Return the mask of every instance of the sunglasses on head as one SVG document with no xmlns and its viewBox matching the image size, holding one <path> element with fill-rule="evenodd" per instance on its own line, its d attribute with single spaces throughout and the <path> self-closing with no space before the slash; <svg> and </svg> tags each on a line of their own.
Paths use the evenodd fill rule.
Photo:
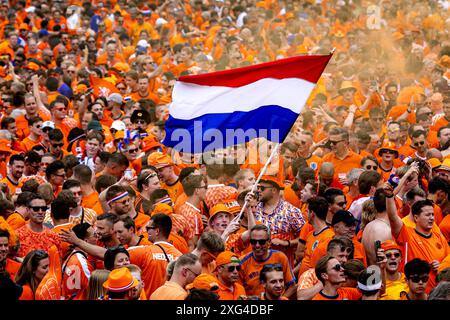
<svg viewBox="0 0 450 320">
<path fill-rule="evenodd" d="M 371 169 L 376 170 L 379 168 L 376 166 L 368 165 L 364 168 L 366 168 L 366 170 L 373 170 Z"/>
<path fill-rule="evenodd" d="M 415 283 L 419 283 L 421 281 L 424 283 L 428 282 L 429 278 L 429 275 L 421 275 L 423 276 L 416 275 L 412 275 L 414 276 L 410 276 L 408 279 Z"/>
<path fill-rule="evenodd" d="M 416 142 L 415 141 L 414 146 L 416 146 L 416 147 L 420 145 L 424 145 L 425 143 L 425 141 L 419 141 L 421 142 Z"/>
<path fill-rule="evenodd" d="M 31 206 L 30 208 L 35 212 L 46 212 L 48 209 L 48 207 L 46 206 Z"/>
<path fill-rule="evenodd" d="M 260 240 L 254 239 L 250 239 L 250 244 L 252 245 L 256 245 L 257 243 L 262 246 L 263 245 L 265 245 L 269 239 L 258 239 Z"/>
<path fill-rule="evenodd" d="M 236 271 L 240 271 L 241 270 L 241 266 L 239 265 L 235 266 L 228 266 L 227 269 L 228 272 L 234 272 L 236 269 Z"/>
<path fill-rule="evenodd" d="M 386 253 L 386 257 L 389 259 L 393 257 L 398 258 L 400 257 L 400 253 L 396 252 L 398 253 Z"/>
</svg>

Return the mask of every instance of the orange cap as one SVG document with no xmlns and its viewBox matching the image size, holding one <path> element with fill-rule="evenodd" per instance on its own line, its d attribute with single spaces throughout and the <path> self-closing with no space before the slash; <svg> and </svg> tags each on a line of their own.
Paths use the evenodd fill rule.
<svg viewBox="0 0 450 320">
<path fill-rule="evenodd" d="M 25 69 L 27 69 L 31 70 L 36 71 L 40 69 L 40 66 L 37 64 L 33 62 L 29 62 L 25 67 Z"/>
<path fill-rule="evenodd" d="M 219 266 L 231 263 L 240 263 L 240 261 L 238 257 L 234 252 L 228 251 L 224 251 L 219 254 L 216 259 L 216 266 L 219 267 Z"/>
<path fill-rule="evenodd" d="M 211 221 L 212 218 L 219 213 L 223 212 L 227 213 L 231 215 L 233 215 L 233 214 L 230 209 L 225 204 L 221 203 L 220 203 L 218 204 L 217 204 L 211 208 L 209 221 Z"/>
<path fill-rule="evenodd" d="M 223 200 L 223 204 L 228 208 L 233 215 L 235 215 L 239 213 L 241 209 L 241 208 L 237 200 L 233 199 L 228 199 L 229 197 L 228 198 Z"/>
<path fill-rule="evenodd" d="M 6 152 L 11 153 L 13 152 L 11 148 L 11 144 L 8 140 L 4 139 L 0 139 L 0 151 L 2 152 Z"/>
<path fill-rule="evenodd" d="M 213 291 L 217 291 L 219 288 L 218 280 L 213 276 L 205 273 L 202 273 L 194 279 L 194 281 L 190 284 L 185 287 L 189 290 L 194 288 L 197 289 L 201 289 Z"/>
<path fill-rule="evenodd" d="M 401 247 L 393 240 L 386 240 L 381 244 L 381 248 L 385 251 L 392 250 L 400 250 L 398 251 L 402 252 Z"/>
<path fill-rule="evenodd" d="M 160 203 L 156 204 L 151 214 L 151 216 L 161 213 L 163 214 L 170 215 L 174 213 L 174 212 L 173 208 L 169 205 L 165 203 Z"/>
<path fill-rule="evenodd" d="M 75 89 L 75 93 L 77 94 L 81 93 L 85 93 L 87 91 L 88 87 L 84 84 L 78 84 Z"/>
<path fill-rule="evenodd" d="M 119 63 L 114 64 L 112 68 L 113 68 L 119 71 L 124 72 L 128 72 L 130 69 L 129 65 L 125 63 L 121 62 L 117 62 Z"/>
<path fill-rule="evenodd" d="M 120 131 L 115 132 L 114 137 L 115 140 L 120 139 L 124 139 L 125 137 L 125 132 L 122 130 L 118 130 Z"/>
<path fill-rule="evenodd" d="M 29 30 L 29 25 L 26 23 L 21 23 L 19 26 L 19 30 L 23 29 L 25 30 Z"/>
<path fill-rule="evenodd" d="M 142 151 L 147 152 L 152 149 L 156 148 L 161 147 L 161 145 L 156 139 L 153 135 L 147 135 L 141 142 L 141 147 Z"/>
<path fill-rule="evenodd" d="M 428 158 L 428 162 L 433 170 L 434 169 L 435 169 L 439 167 L 442 163 L 436 158 L 430 158 L 429 160 Z"/>
<path fill-rule="evenodd" d="M 123 292 L 135 287 L 138 285 L 138 281 L 132 275 L 128 268 L 122 267 L 123 268 L 114 269 L 109 275 L 107 281 L 104 282 L 103 287 L 110 291 L 115 292 Z"/>
<path fill-rule="evenodd" d="M 285 189 L 284 188 L 283 184 L 281 184 L 279 180 L 275 177 L 274 176 L 264 175 L 260 180 L 260 182 L 265 182 L 270 184 L 276 187 L 281 190 Z"/>
<path fill-rule="evenodd" d="M 152 165 L 159 169 L 164 167 L 173 165 L 174 164 L 172 160 L 169 156 L 165 155 L 160 152 L 154 152 L 148 156 L 148 161 L 147 161 L 149 165 Z"/>
</svg>

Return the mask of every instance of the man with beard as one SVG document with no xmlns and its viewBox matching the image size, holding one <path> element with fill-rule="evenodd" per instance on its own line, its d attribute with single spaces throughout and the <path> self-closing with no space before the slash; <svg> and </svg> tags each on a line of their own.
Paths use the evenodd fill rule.
<svg viewBox="0 0 450 320">
<path fill-rule="evenodd" d="M 126 248 L 145 245 L 149 245 L 152 243 L 142 235 L 138 236 L 136 233 L 136 227 L 133 219 L 128 216 L 124 216 L 119 218 L 114 225 L 114 230 L 117 240 Z"/>
<path fill-rule="evenodd" d="M 444 153 L 445 152 L 448 154 L 450 146 L 450 125 L 445 126 L 440 128 L 439 129 L 437 133 L 437 137 L 439 142 L 439 150 Z"/>
<path fill-rule="evenodd" d="M 6 177 L 2 180 L 1 179 L 0 183 L 6 184 L 9 190 L 10 196 L 14 195 L 19 184 L 19 180 L 22 176 L 24 171 L 25 165 L 25 160 L 23 156 L 21 155 L 12 155 L 9 160 L 9 172 Z"/>
<path fill-rule="evenodd" d="M 228 251 L 224 251 L 218 255 L 216 259 L 217 273 L 217 278 L 219 282 L 219 291 L 218 289 L 219 300 L 238 300 L 241 295 L 245 296 L 245 290 L 243 286 L 238 283 L 239 277 L 239 272 L 241 268 L 239 259 L 235 253 Z"/>
<path fill-rule="evenodd" d="M 404 268 L 405 272 L 406 280 L 409 288 L 408 292 L 403 291 L 399 294 L 402 296 L 400 300 L 428 300 L 428 295 L 426 291 L 427 285 L 429 281 L 431 268 L 428 262 L 417 258 L 415 258 L 407 263 Z"/>
<path fill-rule="evenodd" d="M 257 189 L 259 193 L 259 202 L 255 216 L 256 221 L 258 221 L 270 228 L 271 232 L 271 244 L 276 248 L 286 254 L 291 264 L 293 265 L 295 249 L 298 243 L 298 239 L 305 222 L 301 211 L 283 199 L 280 193 L 285 187 L 273 176 L 263 176 L 261 179 Z"/>
<path fill-rule="evenodd" d="M 93 226 L 96 221 L 97 213 L 93 209 L 82 207 L 82 193 L 81 184 L 78 180 L 69 179 L 64 182 L 62 189 L 71 191 L 77 204 L 77 206 L 74 210 L 73 209 L 69 218 L 69 222 L 75 225 L 86 222 Z"/>
<path fill-rule="evenodd" d="M 385 293 L 380 296 L 380 300 L 400 300 L 401 296 L 400 295 L 402 291 L 407 291 L 408 287 L 406 279 L 404 274 L 399 271 L 401 266 L 402 258 L 402 252 L 400 247 L 392 240 L 387 240 L 381 243 L 381 248 L 383 249 L 387 259 L 385 270 L 385 277 L 386 281 L 385 288 Z"/>
<path fill-rule="evenodd" d="M 28 206 L 29 222 L 17 230 L 17 234 L 21 245 L 18 254 L 19 257 L 25 257 L 31 250 L 43 250 L 48 251 L 54 244 L 60 249 L 60 241 L 57 235 L 43 225 L 46 212 L 48 209 L 46 202 L 41 196 L 35 194 L 29 198 Z"/>
<path fill-rule="evenodd" d="M 46 112 L 39 110 L 37 99 L 32 95 L 28 93 L 24 95 L 24 105 L 26 113 L 22 115 L 20 115 L 16 118 L 17 132 L 19 139 L 23 139 L 28 136 L 30 132 L 29 127 L 29 122 L 33 117 L 39 117 L 43 120 L 40 121 L 49 121 L 50 117 L 47 109 Z"/>
<path fill-rule="evenodd" d="M 124 187 L 117 185 L 113 185 L 107 190 L 105 198 L 111 210 L 110 212 L 118 217 L 131 214 L 130 213 L 131 206 L 129 193 L 127 191 Z M 130 217 L 133 218 L 135 217 Z"/>
<path fill-rule="evenodd" d="M 343 266 L 337 259 L 330 255 L 324 255 L 318 262 L 315 268 L 316 277 L 323 283 L 323 289 L 318 294 L 314 296 L 312 300 L 357 300 L 361 297 L 361 293 L 355 288 L 342 288 L 341 286 L 346 280 Z"/>
</svg>

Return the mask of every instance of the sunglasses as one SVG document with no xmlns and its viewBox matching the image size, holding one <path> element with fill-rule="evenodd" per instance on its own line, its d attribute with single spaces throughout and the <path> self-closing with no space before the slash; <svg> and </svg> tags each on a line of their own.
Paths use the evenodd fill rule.
<svg viewBox="0 0 450 320">
<path fill-rule="evenodd" d="M 68 109 L 66 108 L 55 108 L 56 111 L 61 111 L 59 112 L 65 111 Z"/>
<path fill-rule="evenodd" d="M 31 206 L 30 208 L 35 212 L 46 212 L 48 209 L 48 207 L 46 206 Z"/>
<path fill-rule="evenodd" d="M 262 190 L 260 191 L 265 191 L 267 189 L 273 188 L 273 186 L 264 186 L 258 185 L 257 188 L 258 189 Z"/>
<path fill-rule="evenodd" d="M 416 275 L 412 275 L 414 276 L 410 276 L 409 279 L 410 280 L 415 283 L 419 283 L 421 281 L 424 283 L 428 282 L 429 278 L 429 275 L 421 275 L 423 276 Z"/>
<path fill-rule="evenodd" d="M 59 148 L 63 147 L 64 144 L 62 143 L 58 144 L 52 144 L 53 149 L 54 148 L 58 148 L 59 146 Z"/>
<path fill-rule="evenodd" d="M 258 239 L 260 240 L 254 239 L 250 239 L 251 246 L 252 245 L 256 245 L 257 243 L 262 246 L 263 245 L 265 245 L 269 239 Z"/>
<path fill-rule="evenodd" d="M 414 146 L 418 147 L 420 144 L 421 146 L 425 144 L 425 141 L 419 141 L 421 142 L 416 142 L 415 141 Z"/>
<path fill-rule="evenodd" d="M 376 170 L 379 168 L 376 166 L 368 165 L 364 168 L 366 168 L 366 170 L 373 170 L 371 169 Z"/>
<path fill-rule="evenodd" d="M 389 259 L 393 257 L 398 258 L 400 257 L 400 253 L 388 253 L 387 252 L 386 257 Z"/>
<path fill-rule="evenodd" d="M 348 247 L 340 247 L 340 250 L 342 253 L 345 252 L 348 254 L 351 254 L 353 250 L 352 248 Z"/>
<path fill-rule="evenodd" d="M 329 144 L 332 145 L 336 145 L 341 142 L 345 141 L 346 140 L 341 140 L 335 141 L 329 140 Z"/>
<path fill-rule="evenodd" d="M 128 153 L 137 153 L 138 151 L 137 147 L 136 149 L 128 149 Z"/>
<path fill-rule="evenodd" d="M 332 269 L 339 272 L 339 271 L 344 270 L 344 268 L 341 264 L 337 264 L 330 269 Z"/>
<path fill-rule="evenodd" d="M 239 265 L 235 266 L 228 266 L 227 269 L 228 272 L 234 272 L 235 270 L 239 272 L 241 270 L 241 266 Z"/>
<path fill-rule="evenodd" d="M 385 150 L 381 153 L 394 154 L 396 154 L 396 152 L 391 150 Z"/>
<path fill-rule="evenodd" d="M 137 119 L 136 124 L 145 124 L 147 123 L 143 120 L 138 120 Z"/>
</svg>

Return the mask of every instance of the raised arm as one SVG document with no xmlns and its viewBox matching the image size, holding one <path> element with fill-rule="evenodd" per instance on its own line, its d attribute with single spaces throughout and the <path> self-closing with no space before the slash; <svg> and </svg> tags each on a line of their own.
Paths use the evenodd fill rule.
<svg viewBox="0 0 450 320">
<path fill-rule="evenodd" d="M 382 187 L 385 191 L 386 195 L 386 208 L 390 223 L 391 227 L 391 231 L 393 236 L 396 237 L 399 235 L 400 231 L 403 226 L 403 222 L 399 216 L 398 217 L 394 196 L 393 189 L 391 185 L 387 183 Z"/>
</svg>

